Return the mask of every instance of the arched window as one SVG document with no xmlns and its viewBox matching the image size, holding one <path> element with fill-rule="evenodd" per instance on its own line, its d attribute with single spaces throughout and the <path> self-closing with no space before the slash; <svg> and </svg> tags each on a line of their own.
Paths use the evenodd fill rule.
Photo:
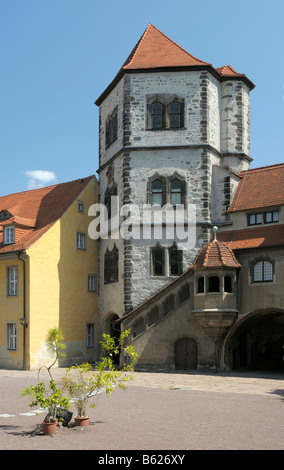
<svg viewBox="0 0 284 470">
<path fill-rule="evenodd" d="M 175 206 L 178 204 L 182 204 L 182 184 L 180 180 L 176 179 L 175 179 L 171 181 L 171 203 L 174 207 Z"/>
<path fill-rule="evenodd" d="M 152 249 L 152 272 L 153 276 L 164 276 L 164 248 L 163 248 L 158 245 Z"/>
<path fill-rule="evenodd" d="M 162 104 L 158 102 L 154 102 L 151 107 L 152 127 L 154 129 L 164 128 L 163 127 L 163 106 Z"/>
<path fill-rule="evenodd" d="M 177 128 L 181 127 L 181 104 L 175 101 L 173 101 L 169 106 L 169 120 L 170 128 Z"/>
<path fill-rule="evenodd" d="M 183 273 L 182 272 L 182 250 L 179 250 L 175 244 L 170 248 L 169 249 L 169 274 L 172 276 L 178 276 Z"/>
<path fill-rule="evenodd" d="M 253 282 L 269 282 L 273 281 L 273 265 L 272 263 L 268 261 L 263 260 L 254 264 L 253 271 Z"/>
<path fill-rule="evenodd" d="M 104 283 L 106 284 L 111 283 L 118 282 L 118 250 L 116 246 L 117 245 L 114 245 L 113 250 L 109 251 L 107 247 L 107 249 L 104 256 Z"/>
<path fill-rule="evenodd" d="M 108 116 L 107 120 L 106 121 L 105 138 L 106 148 L 110 146 L 117 138 L 117 110 L 116 108 L 112 114 L 113 115 Z"/>
<path fill-rule="evenodd" d="M 152 198 L 152 205 L 158 205 L 162 206 L 163 204 L 163 184 L 161 180 L 157 179 L 156 179 L 152 182 L 151 186 Z"/>
</svg>

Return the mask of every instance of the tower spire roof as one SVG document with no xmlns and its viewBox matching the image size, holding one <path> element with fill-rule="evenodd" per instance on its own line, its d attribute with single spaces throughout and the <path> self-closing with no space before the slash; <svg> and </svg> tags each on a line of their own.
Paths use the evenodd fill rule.
<svg viewBox="0 0 284 470">
<path fill-rule="evenodd" d="M 150 23 L 128 57 L 122 67 L 125 70 L 131 70 L 166 67 L 188 66 L 201 65 L 211 65 L 195 57 L 169 38 L 157 28 Z"/>
<path fill-rule="evenodd" d="M 149 23 L 146 29 L 127 58 L 112 81 L 96 101 L 95 104 L 100 105 L 104 99 L 123 76 L 125 73 L 134 72 L 147 72 L 165 70 L 173 70 L 181 68 L 190 69 L 204 69 L 210 70 L 213 75 L 220 80 L 229 79 L 240 79 L 244 81 L 250 89 L 254 89 L 254 84 L 243 74 L 237 72 L 230 66 L 228 65 L 215 69 L 211 63 L 199 59 L 188 52 L 153 25 Z"/>
</svg>

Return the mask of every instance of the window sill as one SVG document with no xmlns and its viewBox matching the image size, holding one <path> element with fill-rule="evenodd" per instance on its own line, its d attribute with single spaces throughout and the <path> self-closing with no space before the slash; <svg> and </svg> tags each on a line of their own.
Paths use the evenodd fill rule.
<svg viewBox="0 0 284 470">
<path fill-rule="evenodd" d="M 169 128 L 163 127 L 165 128 L 147 128 L 146 131 L 159 131 L 157 132 L 164 131 L 172 131 L 187 130 L 187 128 L 185 127 L 181 127 Z"/>
</svg>

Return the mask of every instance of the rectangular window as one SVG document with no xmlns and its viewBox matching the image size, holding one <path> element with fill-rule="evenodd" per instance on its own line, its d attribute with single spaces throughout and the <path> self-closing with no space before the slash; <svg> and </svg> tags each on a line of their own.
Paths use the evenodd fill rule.
<svg viewBox="0 0 284 470">
<path fill-rule="evenodd" d="M 153 271 L 153 275 L 156 276 L 164 276 L 164 249 L 160 248 L 156 248 L 152 250 L 152 255 Z"/>
<path fill-rule="evenodd" d="M 16 350 L 17 348 L 17 324 L 15 323 L 7 323 L 6 328 L 7 326 L 7 349 L 12 350 Z"/>
<path fill-rule="evenodd" d="M 13 244 L 15 240 L 15 230 L 14 226 L 7 226 L 9 227 L 4 227 L 4 235 L 3 240 L 4 244 Z"/>
<path fill-rule="evenodd" d="M 77 232 L 77 248 L 80 249 L 85 250 L 86 248 L 86 234 L 81 232 Z"/>
<path fill-rule="evenodd" d="M 204 277 L 199 277 L 197 281 L 197 293 L 204 293 Z"/>
<path fill-rule="evenodd" d="M 249 225 L 255 225 L 262 224 L 262 213 L 258 213 L 256 214 L 250 214 L 249 217 Z"/>
<path fill-rule="evenodd" d="M 271 262 L 267 261 L 260 261 L 255 264 L 253 270 L 253 282 L 266 282 L 273 281 L 273 265 Z"/>
<path fill-rule="evenodd" d="M 77 201 L 77 208 L 78 212 L 83 213 L 84 213 L 84 203 L 81 201 Z"/>
<path fill-rule="evenodd" d="M 89 274 L 88 277 L 88 291 L 91 292 L 96 292 L 96 276 L 92 274 Z"/>
<path fill-rule="evenodd" d="M 94 324 L 90 323 L 89 322 L 86 326 L 86 346 L 87 348 L 91 348 L 94 347 Z"/>
<path fill-rule="evenodd" d="M 16 267 L 8 267 L 7 270 L 7 295 L 10 296 L 17 296 L 18 290 L 18 268 Z"/>
<path fill-rule="evenodd" d="M 269 223 L 278 222 L 279 220 L 279 211 L 273 211 L 269 212 L 266 212 L 265 215 L 265 223 Z"/>
<path fill-rule="evenodd" d="M 170 275 L 175 276 L 179 276 L 182 272 L 182 250 L 178 250 L 178 249 L 173 248 L 169 250 L 169 267 Z"/>
</svg>

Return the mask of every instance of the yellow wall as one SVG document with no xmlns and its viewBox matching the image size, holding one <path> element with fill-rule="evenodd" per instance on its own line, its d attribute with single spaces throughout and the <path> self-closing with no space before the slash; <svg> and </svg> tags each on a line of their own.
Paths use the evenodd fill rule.
<svg viewBox="0 0 284 470">
<path fill-rule="evenodd" d="M 23 267 L 16 254 L 2 256 L 0 259 L 0 367 L 20 369 L 23 367 L 23 327 L 18 320 L 23 317 L 23 292 L 22 273 Z M 18 266 L 18 291 L 16 296 L 7 296 L 7 268 Z M 17 350 L 11 350 L 7 349 L 6 327 L 7 323 L 16 323 L 17 327 Z"/>
<path fill-rule="evenodd" d="M 87 285 L 87 274 L 97 274 L 97 242 L 88 238 L 88 227 L 90 220 L 88 213 L 89 206 L 94 203 L 97 192 L 97 182 L 94 177 L 83 191 L 54 226 L 28 250 L 30 261 L 30 350 L 31 361 L 30 368 L 34 369 L 50 362 L 45 342 L 48 330 L 55 327 L 61 329 L 66 347 L 66 360 L 60 361 L 60 365 L 68 365 L 85 360 L 95 360 L 95 348 L 86 348 L 86 323 L 97 323 L 97 293 L 88 292 Z M 86 250 L 80 250 L 76 248 L 77 231 L 86 233 L 87 241 Z M 78 199 L 84 203 L 84 214 L 78 212 L 77 205 Z"/>
<path fill-rule="evenodd" d="M 26 304 L 28 329 L 26 327 L 26 369 L 36 369 L 43 365 L 49 365 L 51 360 L 46 347 L 46 338 L 49 328 L 61 328 L 66 346 L 66 360 L 59 365 L 69 365 L 87 360 L 92 362 L 96 357 L 96 348 L 86 348 L 86 323 L 94 323 L 96 333 L 97 315 L 97 293 L 88 292 L 87 285 L 87 274 L 97 274 L 97 242 L 88 238 L 88 227 L 90 220 L 88 213 L 89 206 L 96 202 L 98 193 L 98 183 L 94 177 L 60 219 L 38 240 L 26 251 L 26 291 L 27 295 Z M 23 329 L 18 320 L 23 314 L 22 263 L 15 254 L 11 259 L 0 258 L 0 367 L 17 368 L 22 368 L 23 360 Z M 6 272 L 7 266 L 19 266 L 18 296 L 13 298 L 7 298 L 6 291 Z M 6 321 L 14 321 L 18 323 L 18 351 L 8 351 L 6 345 Z M 76 246 L 77 231 L 86 233 L 87 242 L 86 250 L 78 250 Z M 84 202 L 84 213 L 77 212 L 77 200 Z"/>
</svg>

